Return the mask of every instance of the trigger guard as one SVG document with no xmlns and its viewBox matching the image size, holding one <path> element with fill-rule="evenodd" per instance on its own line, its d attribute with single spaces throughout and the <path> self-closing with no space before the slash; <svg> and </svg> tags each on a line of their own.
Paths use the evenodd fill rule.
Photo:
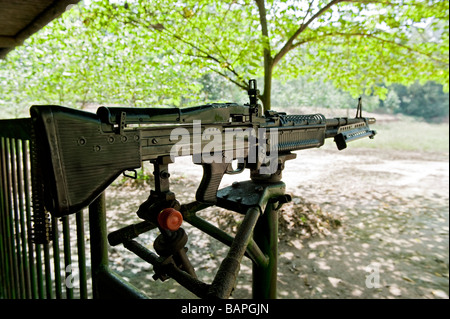
<svg viewBox="0 0 450 319">
<path fill-rule="evenodd" d="M 234 170 L 233 169 L 231 163 L 229 163 L 225 172 L 226 174 L 231 175 L 238 174 L 245 170 L 245 166 L 246 168 L 245 162 L 243 163 L 238 163 L 238 167 Z"/>
</svg>

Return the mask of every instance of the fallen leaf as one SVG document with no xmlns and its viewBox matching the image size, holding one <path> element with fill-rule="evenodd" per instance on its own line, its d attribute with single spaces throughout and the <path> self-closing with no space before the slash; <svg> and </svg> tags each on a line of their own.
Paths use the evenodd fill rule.
<svg viewBox="0 0 450 319">
<path fill-rule="evenodd" d="M 403 280 L 413 283 L 414 283 L 416 282 L 411 279 L 407 277 L 402 277 Z"/>
</svg>

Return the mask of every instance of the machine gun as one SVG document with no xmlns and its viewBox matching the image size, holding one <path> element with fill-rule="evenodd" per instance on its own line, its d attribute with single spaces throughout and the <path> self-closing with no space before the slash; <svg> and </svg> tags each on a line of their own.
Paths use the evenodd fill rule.
<svg viewBox="0 0 450 319">
<path fill-rule="evenodd" d="M 232 291 L 242 257 L 246 254 L 254 262 L 254 272 L 270 270 L 271 282 L 276 281 L 276 250 L 273 244 L 276 231 L 268 235 L 265 230 L 274 222 L 274 212 L 290 199 L 280 178 L 285 162 L 296 157 L 294 151 L 322 146 L 326 138 L 333 138 L 339 150 L 346 148 L 348 142 L 365 137 L 373 138 L 376 132 L 368 127 L 375 122 L 375 118 L 362 118 L 361 100 L 355 118 L 340 118 L 326 119 L 322 114 L 304 115 L 289 115 L 280 112 L 268 111 L 263 114 L 257 100 L 258 92 L 255 80 L 250 80 L 248 93 L 251 103 L 243 105 L 231 103 L 202 105 L 188 108 L 143 108 L 99 107 L 96 114 L 54 105 L 32 106 L 30 110 L 35 138 L 32 145 L 32 167 L 35 171 L 33 182 L 34 242 L 49 241 L 50 225 L 47 221 L 48 212 L 58 217 L 77 212 L 91 203 L 122 173 L 127 174 L 142 166 L 144 161 L 150 161 L 154 166 L 155 184 L 148 199 L 140 206 L 137 215 L 144 221 L 110 233 L 108 238 L 111 245 L 121 244 L 155 266 L 155 280 L 172 277 L 199 296 L 227 298 Z M 187 235 L 180 226 L 183 219 L 231 247 L 222 263 L 212 284 L 206 284 L 198 280 L 186 254 Z M 179 156 L 192 156 L 194 164 L 202 165 L 204 174 L 192 203 L 181 205 L 170 190 L 168 166 Z M 213 205 L 246 214 L 234 238 L 197 216 L 196 212 Z M 153 244 L 158 255 L 148 250 L 133 239 L 154 227 L 162 231 Z M 251 180 L 218 190 L 223 175 L 240 173 L 249 168 Z M 269 245 L 254 236 L 272 238 Z M 238 162 L 237 168 L 233 168 L 232 161 Z"/>
</svg>

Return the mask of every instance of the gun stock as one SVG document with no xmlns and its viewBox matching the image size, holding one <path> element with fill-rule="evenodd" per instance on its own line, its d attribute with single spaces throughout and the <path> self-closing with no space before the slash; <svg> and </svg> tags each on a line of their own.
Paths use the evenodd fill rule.
<svg viewBox="0 0 450 319">
<path fill-rule="evenodd" d="M 139 136 L 139 131 L 105 134 L 102 129 L 102 124 L 96 115 L 88 112 L 53 105 L 51 106 L 32 106 L 30 111 L 36 136 L 36 155 L 38 163 L 44 173 L 45 203 L 48 210 L 58 217 L 74 213 L 88 205 L 125 170 L 141 167 Z"/>
</svg>

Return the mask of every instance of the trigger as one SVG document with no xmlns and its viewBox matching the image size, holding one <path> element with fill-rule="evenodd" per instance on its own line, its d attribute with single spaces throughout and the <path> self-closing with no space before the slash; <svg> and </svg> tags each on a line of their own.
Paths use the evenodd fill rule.
<svg viewBox="0 0 450 319">
<path fill-rule="evenodd" d="M 245 168 L 245 162 L 243 163 L 238 163 L 238 167 L 235 169 L 234 170 L 231 163 L 229 163 L 225 172 L 225 173 L 230 175 L 237 174 L 241 173 Z"/>
</svg>

